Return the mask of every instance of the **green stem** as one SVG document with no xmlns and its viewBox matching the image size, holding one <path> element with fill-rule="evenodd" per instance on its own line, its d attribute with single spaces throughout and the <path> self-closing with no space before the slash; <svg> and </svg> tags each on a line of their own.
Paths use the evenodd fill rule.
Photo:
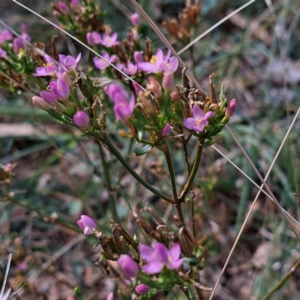
<svg viewBox="0 0 300 300">
<path fill-rule="evenodd" d="M 191 173 L 189 174 L 189 178 L 183 189 L 181 194 L 179 198 L 179 202 L 183 202 L 186 195 L 189 191 L 190 190 L 195 177 L 198 170 L 201 158 L 203 146 L 199 143 L 198 142 L 198 147 L 196 157 Z M 194 203 L 193 199 L 190 204 L 192 220 L 192 229 L 193 235 L 195 238 L 196 232 L 195 211 Z"/>
<path fill-rule="evenodd" d="M 103 135 L 101 141 L 107 146 L 110 151 L 118 160 L 129 173 L 139 182 L 145 187 L 153 193 L 159 197 L 169 202 L 174 204 L 174 200 L 169 196 L 163 193 L 156 189 L 151 185 L 143 179 L 132 169 L 124 158 L 114 146 L 110 141 L 106 135 L 104 137 Z"/>
<path fill-rule="evenodd" d="M 165 155 L 166 160 L 170 177 L 172 190 L 174 199 L 176 204 L 175 203 L 176 207 L 179 217 L 179 218 L 183 224 L 185 224 L 182 209 L 181 204 L 178 199 L 178 193 L 177 195 L 176 185 L 175 174 L 171 158 L 170 151 L 167 143 L 166 146 L 162 149 Z"/>
<path fill-rule="evenodd" d="M 179 197 L 179 201 L 182 202 L 183 202 L 186 195 L 190 190 L 198 169 L 200 162 L 203 146 L 199 143 L 198 142 L 198 147 L 196 157 L 191 173 L 187 182 L 184 187 L 180 196 Z"/>
<path fill-rule="evenodd" d="M 112 216 L 115 222 L 120 223 L 120 221 L 118 217 L 116 207 L 115 198 L 112 193 L 111 183 L 109 174 L 108 170 L 108 166 L 106 160 L 105 154 L 102 146 L 100 142 L 97 142 L 102 163 L 103 169 L 104 178 L 106 183 L 106 186 L 108 191 L 109 203 L 109 207 L 112 214 Z"/>
</svg>

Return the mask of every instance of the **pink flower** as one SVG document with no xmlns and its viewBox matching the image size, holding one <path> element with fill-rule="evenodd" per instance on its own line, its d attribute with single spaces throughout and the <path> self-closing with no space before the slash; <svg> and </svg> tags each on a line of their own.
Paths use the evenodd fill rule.
<svg viewBox="0 0 300 300">
<path fill-rule="evenodd" d="M 134 27 L 135 26 L 141 25 L 140 24 L 141 21 L 139 15 L 136 13 L 135 13 L 131 15 L 131 21 Z"/>
<path fill-rule="evenodd" d="M 123 273 L 126 278 L 130 279 L 134 279 L 137 275 L 139 272 L 139 267 L 137 263 L 128 255 L 121 255 L 117 262 Z"/>
<path fill-rule="evenodd" d="M 116 55 L 109 56 L 109 55 L 106 51 L 102 53 L 102 57 L 104 58 L 100 58 L 96 57 L 93 59 L 95 67 L 101 70 L 103 70 L 107 68 L 110 64 L 111 63 L 116 62 L 114 61 L 118 58 L 117 57 Z"/>
<path fill-rule="evenodd" d="M 60 78 L 55 81 L 50 82 L 49 87 L 51 92 L 60 100 L 66 99 L 69 97 L 70 93 L 70 89 L 66 82 Z"/>
<path fill-rule="evenodd" d="M 236 107 L 237 102 L 236 98 L 233 98 L 229 103 L 226 109 L 225 114 L 227 117 L 231 117 L 233 114 Z"/>
<path fill-rule="evenodd" d="M 163 55 L 163 51 L 160 49 L 158 49 L 156 53 L 156 54 L 151 57 L 150 62 L 140 62 L 136 65 L 138 65 L 138 69 L 145 72 L 158 73 L 164 70 L 164 64 L 163 60 L 164 56 Z"/>
<path fill-rule="evenodd" d="M 139 294 L 144 294 L 148 293 L 148 291 L 152 288 L 145 284 L 140 284 L 136 286 L 135 291 Z"/>
<path fill-rule="evenodd" d="M 95 222 L 89 216 L 85 215 L 81 215 L 81 219 L 77 221 L 78 226 L 83 230 L 85 235 L 88 235 L 94 232 L 94 229 L 95 231 L 97 227 Z"/>
<path fill-rule="evenodd" d="M 117 120 L 121 120 L 125 121 L 130 117 L 131 117 L 134 110 L 135 104 L 135 98 L 133 94 L 132 94 L 130 98 L 129 102 L 123 97 L 117 97 L 115 101 L 115 104 L 113 108 L 115 116 Z"/>
<path fill-rule="evenodd" d="M 136 74 L 137 70 L 137 65 L 132 64 L 134 63 L 128 62 L 126 67 L 123 68 L 123 70 L 126 74 L 131 76 Z"/>
<path fill-rule="evenodd" d="M 73 120 L 76 125 L 81 128 L 81 127 L 85 127 L 89 125 L 89 117 L 86 113 L 82 111 L 79 111 L 73 116 Z"/>
<path fill-rule="evenodd" d="M 212 118 L 214 116 L 214 112 L 210 111 L 205 114 L 204 113 L 200 107 L 198 105 L 194 104 L 193 107 L 193 118 L 188 118 L 184 120 L 184 123 L 183 123 L 186 128 L 194 131 L 200 133 L 198 132 L 203 132 L 206 125 L 207 126 L 208 124 L 208 119 Z"/>
<path fill-rule="evenodd" d="M 0 58 L 6 58 L 7 56 L 7 52 L 5 50 L 0 47 Z"/>
<path fill-rule="evenodd" d="M 121 86 L 115 83 L 113 83 L 104 87 L 104 91 L 115 103 L 117 99 L 119 97 L 125 98 L 127 97 L 127 93 L 125 89 Z"/>
<path fill-rule="evenodd" d="M 22 36 L 23 40 L 25 40 L 29 42 L 31 41 L 31 39 L 29 35 L 25 32 L 23 32 L 21 36 Z"/>
<path fill-rule="evenodd" d="M 170 135 L 171 129 L 170 130 L 170 125 L 171 124 L 167 123 L 166 124 L 161 132 L 161 134 L 163 137 L 166 136 Z"/>
<path fill-rule="evenodd" d="M 49 105 L 54 106 L 56 102 L 58 99 L 56 95 L 51 92 L 47 91 L 42 91 L 41 90 L 40 95 L 44 100 L 44 101 L 48 103 Z"/>
<path fill-rule="evenodd" d="M 76 68 L 79 61 L 81 57 L 81 53 L 80 52 L 76 58 L 76 59 L 73 57 L 69 55 L 67 56 L 60 54 L 59 57 L 59 61 L 63 70 L 67 72 L 73 71 Z"/>
<path fill-rule="evenodd" d="M 13 36 L 11 32 L 7 29 L 6 29 L 0 32 L 0 44 L 2 44 L 6 41 L 9 41 L 13 39 Z"/>
<path fill-rule="evenodd" d="M 115 45 L 118 44 L 117 37 L 117 33 L 113 33 L 111 36 L 107 34 L 103 34 L 102 36 L 101 43 L 102 45 L 108 48 L 110 48 Z"/>
<path fill-rule="evenodd" d="M 101 42 L 101 36 L 98 32 L 94 31 L 93 32 L 89 32 L 86 34 L 86 38 L 87 42 L 89 45 L 93 45 L 100 44 Z"/>
<path fill-rule="evenodd" d="M 161 243 L 157 243 L 153 248 L 142 244 L 139 248 L 141 256 L 146 260 L 148 264 L 144 265 L 142 269 L 145 273 L 149 274 L 153 274 L 160 273 L 164 267 L 171 270 L 179 268 L 183 263 L 183 259 L 180 259 L 180 252 L 181 254 L 180 244 L 176 243 L 172 246 L 169 251 L 166 246 Z"/>
<path fill-rule="evenodd" d="M 19 53 L 21 49 L 25 49 L 26 44 L 25 44 L 24 40 L 23 40 L 20 38 L 14 38 L 13 43 L 13 50 L 15 54 L 18 54 Z"/>
<path fill-rule="evenodd" d="M 79 1 L 80 0 L 71 0 L 70 5 L 74 6 L 78 6 L 80 4 Z"/>
<path fill-rule="evenodd" d="M 44 57 L 45 62 L 46 62 L 43 67 L 37 67 L 36 69 L 36 73 L 32 74 L 37 77 L 42 76 L 54 76 L 54 75 L 57 70 L 57 69 L 56 65 L 54 61 L 50 56 L 46 54 Z"/>
</svg>

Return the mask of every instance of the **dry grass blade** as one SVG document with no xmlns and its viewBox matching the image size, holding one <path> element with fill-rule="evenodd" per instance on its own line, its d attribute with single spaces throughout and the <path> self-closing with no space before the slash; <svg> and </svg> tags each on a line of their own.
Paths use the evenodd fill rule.
<svg viewBox="0 0 300 300">
<path fill-rule="evenodd" d="M 172 53 L 178 60 L 179 64 L 182 68 L 186 67 L 186 65 L 177 53 L 177 52 L 170 43 L 158 27 L 152 20 L 149 16 L 138 3 L 134 0 L 130 0 L 130 2 L 134 5 L 136 9 L 145 19 L 161 40 L 165 45 Z M 186 72 L 188 76 L 199 90 L 203 91 L 203 89 L 194 76 L 188 69 Z"/>
<path fill-rule="evenodd" d="M 4 278 L 1 290 L 0 299 L 0 300 L 6 298 L 5 296 L 4 298 L 4 292 L 7 280 L 10 267 L 12 255 L 11 252 L 9 255 L 7 264 Z"/>
<path fill-rule="evenodd" d="M 24 5 L 19 2 L 15 0 L 12 0 L 12 1 L 40 18 L 53 26 L 83 46 L 100 58 L 102 59 L 119 72 L 125 77 L 131 81 L 136 83 L 141 89 L 145 91 L 145 89 L 129 76 L 121 70 L 118 67 L 107 60 L 101 55 L 81 41 L 57 25 L 46 18 L 42 16 L 33 10 Z"/>
<path fill-rule="evenodd" d="M 114 3 L 113 4 L 129 19 L 130 19 L 131 15 L 131 13 L 127 8 L 126 6 L 122 4 L 119 0 L 112 0 L 110 1 Z"/>
<path fill-rule="evenodd" d="M 290 220 L 290 218 L 286 216 L 285 212 L 276 198 L 270 188 L 261 175 L 248 155 L 245 150 L 239 142 L 227 124 L 225 127 L 236 144 L 241 151 L 258 177 L 260 181 L 264 184 L 265 188 L 270 195 L 271 195 L 273 199 L 275 204 L 281 213 L 283 214 L 287 221 L 290 226 L 294 232 L 299 241 L 300 241 L 300 232 L 298 232 L 296 228 L 292 227 L 294 222 Z M 288 133 L 290 132 L 291 128 L 296 120 L 298 116 L 299 112 L 299 110 L 298 110 L 289 129 Z"/>
<path fill-rule="evenodd" d="M 263 184 L 260 186 L 250 177 L 241 169 L 231 160 L 222 152 L 217 148 L 213 145 L 211 146 L 221 155 L 232 165 L 246 178 L 255 186 L 259 189 L 259 193 L 261 192 L 263 193 L 270 199 L 275 203 L 275 202 L 272 196 L 268 194 L 264 189 L 263 191 L 264 184 Z M 283 208 L 282 208 L 284 212 L 285 215 L 300 228 L 300 223 L 296 220 Z M 278 155 L 276 155 L 274 160 L 269 170 L 265 179 L 266 181 L 267 179 L 267 178 L 275 161 L 276 160 Z"/>
<path fill-rule="evenodd" d="M 216 283 L 210 296 L 209 300 L 212 300 L 217 288 L 224 273 L 227 267 L 229 262 L 238 242 L 247 223 L 252 211 L 255 206 L 256 202 L 257 201 L 261 191 L 261 189 L 260 189 L 257 194 L 248 212 L 239 232 L 237 236 L 229 254 L 224 265 Z M 264 181 L 260 188 L 263 188 L 268 177 L 281 151 L 285 143 L 300 112 L 300 108 L 299 108 L 286 134 L 275 156 L 265 177 L 262 181 Z M 299 239 L 299 235 L 290 222 L 296 223 L 299 227 L 299 223 L 290 216 L 280 205 L 276 199 L 272 197 L 273 201 L 282 213 L 293 230 L 298 239 Z"/>
<path fill-rule="evenodd" d="M 225 17 L 208 29 L 201 34 L 187 45 L 184 48 L 177 52 L 178 56 L 200 40 L 201 39 L 210 32 L 212 31 L 227 20 L 237 13 L 245 8 L 251 4 L 255 2 L 255 0 L 250 0 L 250 1 L 240 7 Z"/>
</svg>

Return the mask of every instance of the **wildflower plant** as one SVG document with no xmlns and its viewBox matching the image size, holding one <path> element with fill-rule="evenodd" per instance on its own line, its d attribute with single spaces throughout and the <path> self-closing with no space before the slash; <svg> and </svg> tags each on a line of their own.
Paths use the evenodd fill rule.
<svg viewBox="0 0 300 300">
<path fill-rule="evenodd" d="M 32 92 L 32 102 L 34 106 L 45 111 L 59 123 L 71 126 L 93 141 L 103 153 L 103 149 L 115 157 L 133 178 L 162 201 L 170 204 L 176 208 L 172 221 L 166 221 L 159 217 L 154 207 L 145 206 L 139 211 L 133 207 L 131 214 L 138 230 L 131 235 L 122 223 L 122 218 L 117 212 L 115 198 L 109 199 L 112 218 L 110 222 L 111 234 L 107 234 L 86 211 L 76 223 L 84 235 L 95 235 L 101 248 L 100 252 L 99 263 L 105 269 L 109 261 L 116 261 L 120 270 L 109 271 L 109 275 L 128 288 L 120 291 L 121 296 L 127 299 L 132 293 L 143 299 L 149 299 L 159 291 L 180 288 L 188 299 L 192 299 L 195 292 L 201 299 L 201 290 L 209 290 L 201 284 L 201 272 L 206 266 L 202 246 L 198 239 L 201 229 L 195 227 L 195 213 L 193 197 L 194 182 L 204 149 L 213 145 L 217 136 L 224 128 L 234 113 L 237 103 L 235 98 L 229 101 L 225 95 L 224 86 L 215 87 L 213 74 L 208 78 L 208 92 L 199 88 L 192 79 L 188 67 L 184 66 L 177 55 L 173 55 L 171 50 L 158 46 L 144 36 L 141 29 L 142 17 L 135 12 L 130 16 L 131 24 L 124 39 L 107 24 L 106 12 L 92 1 L 73 1 L 66 3 L 61 1 L 52 5 L 53 11 L 62 29 L 73 34 L 81 41 L 88 44 L 99 56 L 78 46 L 76 55 L 57 53 L 54 41 L 52 55 L 45 53 L 44 44 L 32 44 L 26 28 L 22 28 L 22 38 L 16 37 L 8 30 L 0 31 L 0 71 L 8 74 L 19 83 L 24 89 Z M 168 172 L 169 187 L 158 188 L 139 175 L 114 143 L 117 133 L 122 140 L 129 140 L 137 145 L 134 155 L 142 156 L 156 152 L 161 153 Z M 189 42 L 199 21 L 200 3 L 196 0 L 193 5 L 187 5 L 179 16 L 180 22 L 172 20 L 163 21 L 163 25 L 171 35 L 183 43 Z M 186 172 L 183 184 L 177 184 L 172 149 L 175 144 L 184 159 Z M 12 171 L 8 166 L 0 167 L 4 183 L 10 182 Z M 16 87 L 0 77 L 0 86 L 13 91 Z M 142 216 L 149 213 L 154 221 L 152 225 Z M 187 218 L 185 210 L 188 205 L 191 211 L 191 221 Z M 195 146 L 196 152 L 193 160 L 189 150 Z M 113 299 L 113 295 L 109 294 L 108 299 Z M 108 179 L 110 174 L 104 174 Z M 112 192 L 108 186 L 108 193 Z"/>
<path fill-rule="evenodd" d="M 220 96 L 216 96 L 212 75 L 210 79 L 210 91 L 209 95 L 194 87 L 187 75 L 187 68 L 182 69 L 180 75 L 178 58 L 169 51 L 159 47 L 154 49 L 150 40 L 144 41 L 140 31 L 141 17 L 136 13 L 131 16 L 132 27 L 128 29 L 127 38 L 123 39 L 106 24 L 105 13 L 91 1 L 85 4 L 73 1 L 68 5 L 62 1 L 52 6 L 55 14 L 64 29 L 69 30 L 100 53 L 100 57 L 90 57 L 93 68 L 85 68 L 87 53 L 79 52 L 76 56 L 59 54 L 54 58 L 47 54 L 42 57 L 23 40 L 31 41 L 27 33 L 20 42 L 7 31 L 1 33 L 2 40 L 1 69 L 27 74 L 24 84 L 35 92 L 32 101 L 35 106 L 46 111 L 59 122 L 78 128 L 82 133 L 110 152 L 138 182 L 160 198 L 176 206 L 178 216 L 174 216 L 174 224 L 166 224 L 150 209 L 157 222 L 157 227 L 155 231 L 140 216 L 138 212 L 133 212 L 133 217 L 138 225 L 152 240 L 151 245 L 146 245 L 144 240 L 137 237 L 132 238 L 121 225 L 114 204 L 112 214 L 115 219 L 111 224 L 113 236 L 108 237 L 98 230 L 96 222 L 87 215 L 82 215 L 77 224 L 86 236 L 94 233 L 102 247 L 100 263 L 104 263 L 108 260 L 116 260 L 124 277 L 124 284 L 132 288 L 133 293 L 150 297 L 160 290 L 169 290 L 178 285 L 187 294 L 190 287 L 195 286 L 199 294 L 199 271 L 206 266 L 201 255 L 202 251 L 195 239 L 196 232 L 190 233 L 182 208 L 182 204 L 189 201 L 187 194 L 191 191 L 196 173 L 198 169 L 203 148 L 213 144 L 215 136 L 221 131 L 233 113 L 236 102 L 231 100 L 229 107 L 221 85 Z M 142 156 L 156 149 L 163 154 L 168 168 L 172 194 L 154 187 L 140 176 L 125 159 L 111 140 L 110 133 L 116 130 L 116 127 L 122 128 L 118 132 L 122 138 L 132 140 L 141 145 L 135 155 Z M 185 185 L 181 189 L 176 183 L 170 144 L 175 142 L 179 143 L 186 159 L 188 174 Z M 195 160 L 191 168 L 187 150 L 191 142 L 197 144 L 197 154 Z M 96 77 L 100 78 L 100 85 Z M 180 84 L 177 77 L 181 78 Z"/>
</svg>

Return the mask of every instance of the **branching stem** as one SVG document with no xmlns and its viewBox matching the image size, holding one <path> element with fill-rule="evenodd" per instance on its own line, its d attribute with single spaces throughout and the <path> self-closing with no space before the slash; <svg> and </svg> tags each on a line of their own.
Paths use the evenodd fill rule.
<svg viewBox="0 0 300 300">
<path fill-rule="evenodd" d="M 155 188 L 138 175 L 130 166 L 124 158 L 120 153 L 110 141 L 106 135 L 101 138 L 101 140 L 107 147 L 110 151 L 118 160 L 129 173 L 139 182 L 145 187 L 153 193 L 159 197 L 173 204 L 174 204 L 174 199 L 173 199 L 169 196 L 161 192 Z"/>
</svg>

